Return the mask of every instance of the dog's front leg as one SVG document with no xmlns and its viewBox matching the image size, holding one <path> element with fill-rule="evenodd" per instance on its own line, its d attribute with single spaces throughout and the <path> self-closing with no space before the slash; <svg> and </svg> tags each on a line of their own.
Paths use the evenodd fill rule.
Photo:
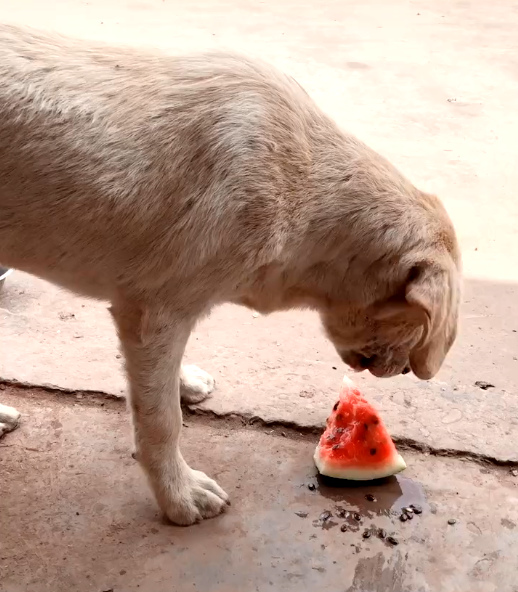
<svg viewBox="0 0 518 592">
<path fill-rule="evenodd" d="M 112 306 L 111 311 L 117 326 L 126 363 L 126 369 L 130 385 L 130 400 L 134 423 L 137 457 L 148 477 L 160 507 L 172 522 L 182 525 L 192 524 L 204 518 L 210 518 L 222 512 L 228 502 L 228 496 L 216 483 L 202 472 L 191 469 L 184 460 L 179 449 L 179 441 L 182 423 L 180 403 L 180 377 L 182 356 L 195 319 L 184 313 L 175 315 L 151 306 L 125 302 L 120 302 Z"/>
</svg>

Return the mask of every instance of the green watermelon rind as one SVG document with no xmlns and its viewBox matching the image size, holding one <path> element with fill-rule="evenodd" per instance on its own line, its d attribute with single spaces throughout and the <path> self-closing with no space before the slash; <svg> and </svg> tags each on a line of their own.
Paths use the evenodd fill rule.
<svg viewBox="0 0 518 592">
<path fill-rule="evenodd" d="M 389 461 L 375 467 L 344 467 L 332 466 L 336 463 L 331 463 L 327 462 L 325 457 L 321 454 L 320 445 L 317 445 L 314 455 L 314 461 L 318 470 L 321 475 L 342 480 L 361 481 L 369 481 L 389 477 L 397 474 L 406 469 L 406 463 L 400 454 L 396 452 Z"/>
</svg>

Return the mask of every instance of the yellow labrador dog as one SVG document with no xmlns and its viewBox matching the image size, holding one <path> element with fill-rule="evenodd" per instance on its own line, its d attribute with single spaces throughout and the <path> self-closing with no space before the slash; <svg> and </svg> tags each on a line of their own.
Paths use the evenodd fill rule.
<svg viewBox="0 0 518 592">
<path fill-rule="evenodd" d="M 162 509 L 172 522 L 185 525 L 220 514 L 229 497 L 210 477 L 187 466 L 178 447 L 182 422 L 180 400 L 201 401 L 213 388 L 213 379 L 200 369 L 181 365 L 184 348 L 196 322 L 218 304 L 231 301 L 265 313 L 306 306 L 319 312 L 326 332 L 344 362 L 356 370 L 367 369 L 379 378 L 412 371 L 422 380 L 435 376 L 456 336 L 460 277 L 460 253 L 451 221 L 437 197 L 419 191 L 381 156 L 336 126 L 293 79 L 269 66 L 228 52 L 177 57 L 74 40 L 3 25 L 0 29 L 0 261 L 81 294 L 109 301 L 126 362 L 138 457 Z"/>
</svg>

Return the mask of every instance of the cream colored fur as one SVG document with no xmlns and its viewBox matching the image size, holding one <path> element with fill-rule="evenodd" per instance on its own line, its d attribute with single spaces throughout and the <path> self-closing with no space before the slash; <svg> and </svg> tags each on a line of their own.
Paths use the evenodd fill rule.
<svg viewBox="0 0 518 592">
<path fill-rule="evenodd" d="M 265 64 L 225 52 L 177 57 L 68 39 L 8 26 L 0 26 L 0 262 L 31 273 L 81 294 L 109 301 L 126 361 L 138 456 L 164 513 L 174 522 L 185 525 L 220 513 L 229 499 L 216 482 L 185 464 L 179 449 L 181 424 L 180 381 L 185 398 L 198 401 L 212 390 L 212 378 L 196 368 L 181 368 L 182 353 L 195 323 L 222 302 L 240 303 L 265 313 L 296 307 L 310 307 L 320 313 L 325 329 L 343 359 L 356 369 L 368 368 L 377 376 L 393 376 L 411 368 L 418 377 L 428 379 L 438 371 L 456 335 L 461 260 L 452 224 L 439 200 L 418 190 L 382 157 L 333 123 L 294 80 Z"/>
<path fill-rule="evenodd" d="M 20 414 L 15 408 L 0 404 L 0 438 L 6 433 L 10 432 L 18 427 L 20 416 Z"/>
</svg>

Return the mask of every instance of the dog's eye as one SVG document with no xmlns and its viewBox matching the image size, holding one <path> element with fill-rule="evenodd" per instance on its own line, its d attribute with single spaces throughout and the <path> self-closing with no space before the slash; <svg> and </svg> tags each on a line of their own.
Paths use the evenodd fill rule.
<svg viewBox="0 0 518 592">
<path fill-rule="evenodd" d="M 407 281 L 407 283 L 410 283 L 416 280 L 420 275 L 422 271 L 421 267 L 417 265 L 414 265 L 410 270 L 408 274 Z"/>
</svg>

